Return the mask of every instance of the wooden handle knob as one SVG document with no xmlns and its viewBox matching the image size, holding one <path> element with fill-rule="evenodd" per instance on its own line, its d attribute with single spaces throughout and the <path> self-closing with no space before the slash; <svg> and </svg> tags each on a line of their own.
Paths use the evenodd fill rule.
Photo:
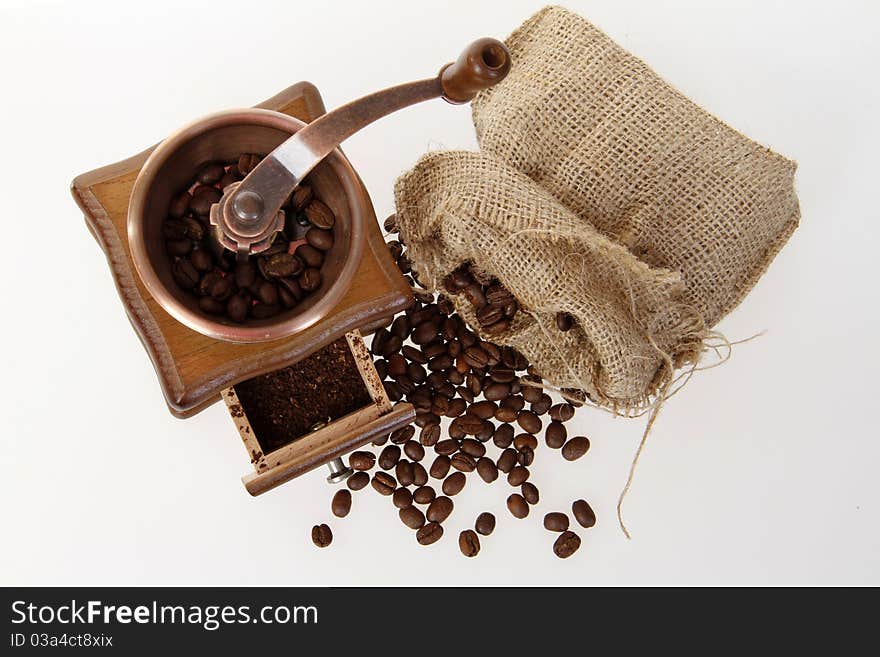
<svg viewBox="0 0 880 657">
<path fill-rule="evenodd" d="M 504 43 L 492 38 L 481 38 L 470 44 L 461 54 L 455 62 L 447 65 L 441 70 L 439 77 L 443 92 L 443 98 L 452 103 L 466 103 L 473 99 L 479 91 L 491 87 L 505 78 L 510 69 L 511 63 L 510 53 Z"/>
</svg>

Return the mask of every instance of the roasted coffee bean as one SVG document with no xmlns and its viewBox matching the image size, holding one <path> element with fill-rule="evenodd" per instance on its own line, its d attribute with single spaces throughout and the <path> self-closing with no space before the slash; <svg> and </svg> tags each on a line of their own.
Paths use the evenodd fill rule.
<svg viewBox="0 0 880 657">
<path fill-rule="evenodd" d="M 403 507 L 399 507 L 398 513 L 401 520 L 407 527 L 414 530 L 418 530 L 424 526 L 425 522 L 425 517 L 422 511 L 416 507 L 410 504 Z M 400 490 L 407 490 L 405 489 L 397 489 Z"/>
<path fill-rule="evenodd" d="M 199 300 L 199 308 L 204 312 L 215 315 L 224 313 L 226 309 L 226 304 L 212 297 L 201 297 Z"/>
<path fill-rule="evenodd" d="M 404 314 L 395 317 L 389 330 L 390 334 L 396 335 L 402 339 L 405 339 L 409 335 L 411 328 L 408 317 Z"/>
<path fill-rule="evenodd" d="M 429 473 L 432 478 L 439 479 L 445 478 L 451 466 L 451 461 L 447 455 L 438 455 L 435 459 L 430 467 Z"/>
<path fill-rule="evenodd" d="M 523 433 L 516 436 L 513 443 L 515 449 L 520 451 L 527 447 L 533 450 L 537 448 L 538 442 L 536 438 L 531 434 L 527 433 Z"/>
<path fill-rule="evenodd" d="M 572 503 L 572 512 L 575 518 L 580 525 L 585 528 L 593 527 L 596 523 L 596 516 L 593 510 L 585 500 L 579 499 Z"/>
<path fill-rule="evenodd" d="M 560 311 L 556 313 L 555 319 L 557 327 L 560 331 L 565 332 L 569 331 L 572 327 L 574 323 L 574 318 L 569 313 Z"/>
<path fill-rule="evenodd" d="M 482 341 L 480 344 L 481 348 L 487 353 L 488 359 L 488 364 L 491 368 L 495 366 L 500 362 L 501 356 L 501 349 L 494 343 Z"/>
<path fill-rule="evenodd" d="M 576 552 L 579 548 L 581 544 L 581 540 L 578 535 L 570 531 L 563 531 L 554 543 L 553 550 L 557 557 L 562 558 L 567 558 Z"/>
<path fill-rule="evenodd" d="M 296 212 L 303 211 L 306 207 L 313 199 L 313 192 L 311 186 L 300 184 L 293 192 L 290 197 L 289 202 L 292 209 Z"/>
<path fill-rule="evenodd" d="M 175 281 L 180 287 L 189 290 L 193 289 L 199 281 L 199 275 L 194 266 L 188 260 L 182 259 L 178 259 L 174 264 L 172 268 L 172 274 Z"/>
<path fill-rule="evenodd" d="M 481 378 L 472 373 L 468 373 L 465 379 L 465 383 L 467 387 L 474 395 L 478 395 L 482 393 L 482 382 Z"/>
<path fill-rule="evenodd" d="M 481 327 L 486 327 L 495 324 L 503 319 L 503 310 L 499 307 L 491 305 L 486 305 L 476 312 L 476 318 Z"/>
<path fill-rule="evenodd" d="M 451 466 L 460 471 L 466 473 L 472 472 L 476 467 L 476 463 L 474 458 L 461 452 L 458 452 L 451 457 Z"/>
<path fill-rule="evenodd" d="M 342 518 L 346 517 L 350 511 L 352 501 L 352 497 L 350 491 L 346 489 L 339 489 L 334 495 L 332 499 L 331 506 L 332 513 L 337 517 Z"/>
<path fill-rule="evenodd" d="M 304 213 L 311 224 L 317 228 L 327 230 L 332 229 L 335 223 L 335 216 L 332 210 L 328 206 L 318 199 L 314 199 L 304 208 Z"/>
<path fill-rule="evenodd" d="M 511 423 L 516 421 L 518 415 L 517 411 L 507 407 L 503 406 L 499 406 L 495 413 L 495 419 L 505 423 Z"/>
<path fill-rule="evenodd" d="M 484 456 L 477 461 L 476 470 L 485 483 L 491 483 L 498 479 L 498 469 L 495 463 L 489 458 Z"/>
<path fill-rule="evenodd" d="M 444 373 L 439 371 L 447 368 L 441 367 L 437 367 L 431 368 L 431 362 L 441 356 L 447 356 L 446 347 L 445 343 L 440 339 L 435 339 L 431 342 L 422 346 L 422 350 L 425 356 L 429 359 L 428 364 L 429 369 L 435 374 L 439 382 L 446 381 Z"/>
<path fill-rule="evenodd" d="M 424 458 L 425 452 L 424 448 L 420 443 L 413 440 L 408 440 L 404 446 L 404 451 L 409 459 L 412 461 L 420 461 Z"/>
<path fill-rule="evenodd" d="M 188 191 L 184 191 L 173 199 L 169 207 L 169 214 L 172 218 L 176 218 L 178 219 L 184 216 L 189 211 L 192 198 Z"/>
<path fill-rule="evenodd" d="M 545 441 L 548 447 L 555 449 L 559 449 L 564 445 L 567 438 L 567 431 L 562 422 L 554 420 L 555 421 L 550 422 L 545 432 Z"/>
<path fill-rule="evenodd" d="M 415 417 L 414 424 L 421 428 L 431 425 L 440 425 L 440 417 L 430 412 L 417 412 Z"/>
<path fill-rule="evenodd" d="M 251 170 L 257 166 L 262 158 L 256 154 L 247 153 L 240 156 L 237 163 L 237 168 L 242 176 L 246 176 Z"/>
<path fill-rule="evenodd" d="M 395 213 L 387 217 L 383 224 L 384 231 L 391 233 L 395 233 L 399 232 L 399 228 Z"/>
<path fill-rule="evenodd" d="M 355 470 L 366 471 L 371 469 L 375 466 L 376 458 L 372 452 L 362 451 L 354 451 L 349 457 L 349 464 L 351 468 Z"/>
<path fill-rule="evenodd" d="M 483 425 L 483 420 L 467 411 L 466 413 L 457 418 L 456 421 L 463 431 L 468 435 L 473 435 L 481 429 Z"/>
<path fill-rule="evenodd" d="M 513 493 L 507 499 L 507 507 L 512 515 L 516 518 L 522 519 L 528 516 L 529 512 L 529 506 L 523 496 L 517 493 Z"/>
<path fill-rule="evenodd" d="M 394 477 L 387 473 L 379 470 L 373 477 L 371 481 L 371 484 L 376 491 L 383 495 L 392 495 L 397 486 L 396 487 L 397 482 Z"/>
<path fill-rule="evenodd" d="M 411 486 L 414 480 L 414 475 L 412 463 L 404 459 L 400 459 L 395 467 L 395 473 L 397 480 L 401 486 Z"/>
<path fill-rule="evenodd" d="M 435 543 L 443 536 L 443 528 L 438 522 L 429 522 L 417 531 L 416 537 L 419 544 L 425 546 Z"/>
<path fill-rule="evenodd" d="M 166 250 L 170 255 L 180 257 L 186 256 L 192 251 L 193 245 L 192 240 L 185 238 L 177 240 L 169 240 L 165 242 Z"/>
<path fill-rule="evenodd" d="M 497 408 L 497 404 L 494 401 L 484 400 L 473 404 L 472 404 L 468 410 L 470 414 L 474 415 L 483 420 L 489 419 L 493 417 Z"/>
<path fill-rule="evenodd" d="M 355 472 L 345 481 L 349 489 L 356 491 L 363 489 L 370 481 L 369 475 L 365 472 Z"/>
<path fill-rule="evenodd" d="M 278 291 L 275 285 L 267 281 L 262 281 L 257 289 L 257 297 L 262 303 L 270 305 L 276 304 L 278 301 Z M 221 282 L 219 280 L 212 289 Z"/>
<path fill-rule="evenodd" d="M 530 385 L 523 385 L 522 390 L 522 395 L 525 400 L 526 401 L 531 404 L 539 401 L 544 393 L 542 388 Z M 526 377 L 526 380 L 529 381 L 534 379 Z"/>
<path fill-rule="evenodd" d="M 225 190 L 225 188 L 232 184 L 241 180 L 237 167 L 233 167 L 227 170 L 221 178 L 218 184 L 221 190 Z"/>
<path fill-rule="evenodd" d="M 483 393 L 486 400 L 495 401 L 503 399 L 510 394 L 510 383 L 494 383 L 494 382 L 485 387 Z"/>
<path fill-rule="evenodd" d="M 469 303 L 477 309 L 481 309 L 487 304 L 486 299 L 481 286 L 475 283 L 472 283 L 463 289 L 462 293 Z"/>
<path fill-rule="evenodd" d="M 290 277 L 299 275 L 304 269 L 304 264 L 299 258 L 285 252 L 281 252 L 260 260 L 265 263 L 262 269 L 268 277 L 275 278 Z"/>
<path fill-rule="evenodd" d="M 389 470 L 395 467 L 400 458 L 401 450 L 397 445 L 392 444 L 384 447 L 378 458 L 378 465 L 383 470 Z"/>
<path fill-rule="evenodd" d="M 213 258 L 207 250 L 203 249 L 200 249 L 192 252 L 190 256 L 190 261 L 198 272 L 207 272 L 213 268 Z"/>
<path fill-rule="evenodd" d="M 547 413 L 552 405 L 552 399 L 544 392 L 537 402 L 532 403 L 530 409 L 533 412 L 538 415 L 542 415 Z"/>
<path fill-rule="evenodd" d="M 495 427 L 493 423 L 487 420 L 483 421 L 482 425 L 479 431 L 474 434 L 474 438 L 479 441 L 484 443 L 489 441 L 492 437 L 494 432 Z"/>
<path fill-rule="evenodd" d="M 432 522 L 441 523 L 446 520 L 453 511 L 454 505 L 451 499 L 445 496 L 438 496 L 428 507 L 426 513 L 427 519 Z"/>
<path fill-rule="evenodd" d="M 407 374 L 408 369 L 408 365 L 405 358 L 399 354 L 392 354 L 387 360 L 387 371 L 388 375 L 395 379 L 403 375 Z"/>
<path fill-rule="evenodd" d="M 517 421 L 521 428 L 525 431 L 532 434 L 536 434 L 540 432 L 542 427 L 542 422 L 538 415 L 531 411 L 524 410 L 520 412 L 517 418 Z"/>
<path fill-rule="evenodd" d="M 403 444 L 412 438 L 415 433 L 415 427 L 412 425 L 407 425 L 392 432 L 390 439 L 393 444 Z"/>
<path fill-rule="evenodd" d="M 482 327 L 485 333 L 491 336 L 497 336 L 509 330 L 511 325 L 510 320 L 504 319 Z"/>
<path fill-rule="evenodd" d="M 504 473 L 510 473 L 517 463 L 517 451 L 510 448 L 508 448 L 503 450 L 496 463 L 499 470 Z"/>
<path fill-rule="evenodd" d="M 432 321 L 423 321 L 414 327 L 411 337 L 411 340 L 416 344 L 422 345 L 429 343 L 435 339 L 439 332 L 437 324 Z"/>
<path fill-rule="evenodd" d="M 551 419 L 558 422 L 565 422 L 571 420 L 574 415 L 574 407 L 567 403 L 561 403 L 551 406 L 549 412 Z"/>
<path fill-rule="evenodd" d="M 486 512 L 481 512 L 478 516 L 475 522 L 475 530 L 480 534 L 486 536 L 490 535 L 494 530 L 496 523 L 496 518 L 492 513 Z"/>
<path fill-rule="evenodd" d="M 512 294 L 500 284 L 496 284 L 488 287 L 486 291 L 486 298 L 489 304 L 499 306 L 503 306 L 516 300 L 514 299 Z"/>
<path fill-rule="evenodd" d="M 333 537 L 331 530 L 327 524 L 314 525 L 311 531 L 311 537 L 313 542 L 317 547 L 322 548 L 329 546 L 331 544 Z"/>
<path fill-rule="evenodd" d="M 509 383 L 518 377 L 512 369 L 501 367 L 493 367 L 489 374 L 490 378 L 493 382 L 504 383 Z"/>
<path fill-rule="evenodd" d="M 240 293 L 230 297 L 226 305 L 226 313 L 232 321 L 240 323 L 244 321 L 250 308 L 250 301 Z"/>
<path fill-rule="evenodd" d="M 442 490 L 445 495 L 451 497 L 459 493 L 464 487 L 466 483 L 466 476 L 461 472 L 455 472 L 446 477 L 442 484 Z"/>
<path fill-rule="evenodd" d="M 197 182 L 208 185 L 212 185 L 216 183 L 221 179 L 225 172 L 225 168 L 222 163 L 214 162 L 204 164 L 197 174 Z"/>
<path fill-rule="evenodd" d="M 397 259 L 397 264 L 398 268 L 402 273 L 406 274 L 411 272 L 411 264 L 408 257 L 405 253 Z"/>
<path fill-rule="evenodd" d="M 392 502 L 395 507 L 402 509 L 412 505 L 412 495 L 408 488 L 403 487 L 399 487 L 392 493 Z"/>
<path fill-rule="evenodd" d="M 589 439 L 583 436 L 578 436 L 568 440 L 561 449 L 562 457 L 569 461 L 574 461 L 581 457 L 589 450 L 590 444 Z"/>
<path fill-rule="evenodd" d="M 517 412 L 517 413 L 523 409 L 525 405 L 525 400 L 521 395 L 517 394 L 513 394 L 500 402 L 500 405 L 504 407 L 509 408 Z"/>
<path fill-rule="evenodd" d="M 534 459 L 534 451 L 529 447 L 525 447 L 517 452 L 517 463 L 522 466 L 528 467 L 533 463 Z"/>
<path fill-rule="evenodd" d="M 402 255 L 403 247 L 398 240 L 392 240 L 385 243 L 392 258 L 396 261 L 399 256 Z"/>
<path fill-rule="evenodd" d="M 428 369 L 432 371 L 441 371 L 450 368 L 454 362 L 452 357 L 445 353 L 430 359 L 428 363 Z"/>
<path fill-rule="evenodd" d="M 383 384 L 387 395 L 392 402 L 396 402 L 402 399 L 403 395 L 403 392 L 400 387 L 396 382 L 391 381 Z"/>
<path fill-rule="evenodd" d="M 450 400 L 445 414 L 447 417 L 454 418 L 463 414 L 467 409 L 467 401 L 459 398 Z"/>
<path fill-rule="evenodd" d="M 543 524 L 544 528 L 553 532 L 565 532 L 569 527 L 569 519 L 566 514 L 559 512 L 551 512 L 544 515 Z"/>
<path fill-rule="evenodd" d="M 256 319 L 267 319 L 277 315 L 280 310 L 280 306 L 261 303 L 257 303 L 251 307 L 251 315 Z"/>
<path fill-rule="evenodd" d="M 420 436 L 420 443 L 424 446 L 435 446 L 437 443 L 441 434 L 441 429 L 439 425 L 427 425 L 421 429 Z M 423 457 L 424 455 L 424 449 L 423 451 Z"/>
<path fill-rule="evenodd" d="M 436 453 L 442 455 L 450 456 L 458 451 L 459 446 L 455 439 L 447 439 L 438 442 L 434 447 Z"/>
<path fill-rule="evenodd" d="M 410 345 L 404 345 L 401 352 L 404 357 L 413 362 L 420 364 L 425 364 L 429 361 L 420 350 Z"/>
<path fill-rule="evenodd" d="M 423 485 L 413 491 L 413 499 L 416 503 L 425 505 L 426 504 L 430 504 L 435 498 L 436 494 L 433 488 Z"/>
<path fill-rule="evenodd" d="M 319 288 L 322 282 L 322 277 L 319 269 L 308 267 L 299 275 L 298 282 L 302 290 L 306 292 L 311 292 Z"/>
<path fill-rule="evenodd" d="M 257 272 L 255 265 L 249 260 L 244 261 L 238 261 L 235 266 L 234 277 L 236 284 L 241 288 L 246 288 L 252 286 L 256 280 Z"/>
<path fill-rule="evenodd" d="M 489 357 L 485 350 L 475 345 L 465 349 L 464 354 L 464 359 L 472 368 L 481 368 L 487 366 Z"/>
<path fill-rule="evenodd" d="M 322 252 L 309 244 L 302 244 L 294 250 L 294 255 L 302 261 L 307 267 L 316 268 L 320 268 L 323 263 L 324 257 Z"/>
<path fill-rule="evenodd" d="M 467 388 L 462 386 L 456 390 L 461 399 L 467 403 L 471 403 L 475 400 L 474 393 Z"/>
<path fill-rule="evenodd" d="M 480 550 L 480 543 L 479 538 L 473 530 L 468 529 L 461 532 L 459 536 L 459 548 L 462 554 L 467 557 L 476 557 Z"/>
<path fill-rule="evenodd" d="M 417 487 L 425 485 L 428 481 L 428 473 L 422 464 L 418 462 L 412 463 L 413 475 L 413 480 L 412 485 Z"/>
<path fill-rule="evenodd" d="M 375 446 L 381 446 L 385 445 L 388 441 L 390 434 L 384 434 L 374 439 L 371 444 Z"/>
<path fill-rule="evenodd" d="M 209 215 L 211 206 L 219 202 L 222 197 L 222 192 L 211 186 L 200 186 L 195 189 L 190 204 L 190 210 L 197 215 L 205 217 Z"/>
<path fill-rule="evenodd" d="M 305 232 L 305 238 L 308 244 L 320 251 L 326 252 L 332 248 L 334 241 L 332 231 L 320 229 L 320 228 L 313 227 Z"/>
<path fill-rule="evenodd" d="M 526 467 L 519 465 L 515 465 L 509 472 L 507 476 L 508 484 L 514 487 L 520 486 L 522 484 L 528 479 L 530 473 Z"/>
<path fill-rule="evenodd" d="M 298 302 L 298 298 L 291 295 L 289 291 L 286 288 L 278 286 L 278 291 L 279 299 L 282 306 L 286 308 L 291 308 L 295 306 Z"/>
<path fill-rule="evenodd" d="M 197 290 L 198 294 L 203 296 L 207 296 L 211 294 L 211 291 L 214 285 L 223 278 L 223 273 L 218 269 L 209 272 L 204 275 L 199 282 Z"/>
<path fill-rule="evenodd" d="M 504 449 L 508 447 L 512 444 L 514 436 L 514 429 L 512 425 L 504 423 L 498 426 L 493 433 L 492 439 L 494 444 L 499 448 Z"/>
<path fill-rule="evenodd" d="M 486 452 L 485 446 L 480 442 L 470 438 L 462 440 L 459 450 L 465 454 L 475 459 L 483 457 Z"/>
<path fill-rule="evenodd" d="M 525 500 L 531 505 L 535 505 L 539 503 L 540 496 L 538 488 L 530 482 L 526 482 L 521 485 L 521 493 Z"/>
</svg>

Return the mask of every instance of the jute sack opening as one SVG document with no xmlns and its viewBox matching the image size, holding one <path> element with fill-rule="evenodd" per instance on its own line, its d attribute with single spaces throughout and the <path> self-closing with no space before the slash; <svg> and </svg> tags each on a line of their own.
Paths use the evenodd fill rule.
<svg viewBox="0 0 880 657">
<path fill-rule="evenodd" d="M 793 181 L 796 164 L 751 141 L 695 105 L 587 21 L 559 7 L 548 7 L 537 13 L 507 39 L 514 63 L 507 80 L 476 98 L 472 109 L 481 152 L 430 152 L 396 183 L 397 219 L 419 281 L 433 291 L 440 290 L 443 277 L 464 263 L 502 282 L 518 299 L 522 309 L 509 331 L 491 340 L 518 348 L 552 385 L 582 389 L 597 403 L 623 413 L 645 409 L 671 380 L 675 369 L 698 360 L 710 328 L 741 301 L 797 226 L 799 211 Z M 554 326 L 557 311 L 569 312 L 576 320 L 575 328 L 564 334 Z M 472 310 L 464 299 L 452 298 L 459 313 L 477 327 Z"/>
</svg>

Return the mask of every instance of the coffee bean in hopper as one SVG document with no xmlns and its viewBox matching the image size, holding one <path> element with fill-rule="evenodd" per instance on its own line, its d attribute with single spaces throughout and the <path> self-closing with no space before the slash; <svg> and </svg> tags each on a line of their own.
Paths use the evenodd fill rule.
<svg viewBox="0 0 880 657">
<path fill-rule="evenodd" d="M 467 557 L 474 557 L 480 552 L 480 543 L 479 538 L 473 530 L 468 529 L 461 532 L 459 536 L 459 547 L 462 554 Z"/>
<path fill-rule="evenodd" d="M 575 518 L 580 525 L 585 528 L 593 527 L 596 523 L 596 515 L 588 503 L 584 499 L 579 499 L 572 503 L 572 511 Z"/>
<path fill-rule="evenodd" d="M 564 559 L 569 557 L 577 551 L 581 544 L 581 540 L 579 536 L 573 532 L 569 531 L 563 531 L 553 544 L 553 550 L 557 557 Z"/>
<path fill-rule="evenodd" d="M 333 537 L 332 532 L 327 524 L 323 524 L 313 526 L 311 533 L 311 537 L 313 542 L 317 547 L 322 548 L 329 546 L 331 544 Z"/>
<path fill-rule="evenodd" d="M 346 489 L 340 489 L 335 493 L 331 503 L 331 508 L 332 512 L 336 517 L 343 518 L 347 516 L 350 511 L 352 502 L 352 497 L 350 491 Z"/>
</svg>

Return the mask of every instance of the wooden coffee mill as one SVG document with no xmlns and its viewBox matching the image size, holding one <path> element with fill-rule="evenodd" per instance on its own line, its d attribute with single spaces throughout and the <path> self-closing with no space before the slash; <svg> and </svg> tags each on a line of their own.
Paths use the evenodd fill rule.
<svg viewBox="0 0 880 657">
<path fill-rule="evenodd" d="M 104 251 L 125 309 L 155 368 L 169 409 L 176 417 L 189 418 L 222 397 L 239 432 L 254 470 L 241 478 L 247 490 L 256 496 L 325 463 L 330 466 L 329 482 L 342 482 L 350 473 L 341 456 L 415 419 L 411 403 L 391 404 L 363 338 L 412 303 L 411 289 L 387 251 L 369 196 L 354 169 L 338 147 L 343 140 L 380 117 L 413 104 L 439 97 L 456 104 L 470 101 L 477 92 L 502 80 L 510 68 L 509 52 L 501 42 L 486 38 L 473 42 L 454 63 L 444 66 L 436 77 L 394 87 L 363 97 L 326 114 L 318 89 L 306 81 L 294 85 L 254 108 L 223 112 L 205 117 L 179 130 L 158 145 L 128 159 L 78 176 L 72 183 L 72 193 L 85 216 L 87 226 Z M 210 208 L 217 248 L 233 250 L 241 259 L 269 248 L 279 228 L 278 219 L 282 205 L 307 174 L 315 194 L 335 212 L 334 244 L 324 257 L 321 286 L 298 305 L 269 319 L 249 319 L 240 325 L 202 312 L 197 303 L 174 283 L 161 229 L 171 201 L 206 162 L 228 161 L 242 153 L 269 153 L 241 182 L 224 188 L 221 200 Z M 341 339 L 346 342 L 372 403 L 268 451 L 264 449 L 237 395 L 235 385 L 300 362 Z"/>
</svg>

